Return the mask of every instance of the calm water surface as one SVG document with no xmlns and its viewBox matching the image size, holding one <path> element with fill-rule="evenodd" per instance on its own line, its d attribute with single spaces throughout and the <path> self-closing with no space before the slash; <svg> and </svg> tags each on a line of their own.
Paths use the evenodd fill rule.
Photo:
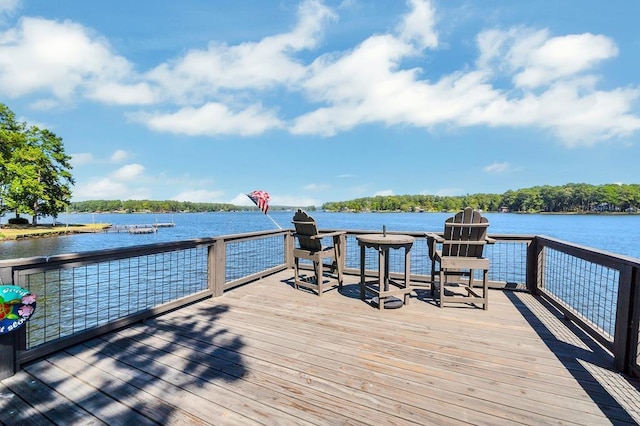
<svg viewBox="0 0 640 426">
<path fill-rule="evenodd" d="M 176 227 L 160 228 L 153 234 L 104 233 L 74 235 L 18 241 L 0 242 L 0 259 L 5 259 L 79 252 L 197 238 L 264 230 L 277 229 L 275 224 L 260 212 L 230 212 L 223 213 L 139 214 L 62 214 L 57 221 L 64 223 L 109 223 L 113 225 L 149 224 L 167 222 L 174 222 Z M 531 215 L 487 213 L 490 224 L 489 232 L 495 234 L 529 234 L 544 235 L 611 252 L 640 258 L 640 215 Z M 451 213 L 331 213 L 318 211 L 311 213 L 321 229 L 351 229 L 381 231 L 383 224 L 390 231 L 442 231 L 444 219 L 450 217 Z M 290 229 L 293 212 L 275 211 L 269 214 L 281 227 Z"/>
</svg>

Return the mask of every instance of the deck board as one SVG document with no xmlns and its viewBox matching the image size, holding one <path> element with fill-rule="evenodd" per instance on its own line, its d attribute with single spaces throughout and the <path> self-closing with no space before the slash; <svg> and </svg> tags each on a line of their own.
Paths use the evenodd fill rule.
<svg viewBox="0 0 640 426">
<path fill-rule="evenodd" d="M 346 276 L 346 287 L 320 296 L 291 287 L 291 270 L 227 292 L 224 296 L 200 302 L 140 324 L 102 336 L 30 364 L 18 374 L 0 382 L 0 422 L 34 424 L 276 424 L 280 425 L 329 424 L 481 424 L 635 424 L 640 422 L 640 395 L 638 384 L 612 371 L 613 357 L 573 325 L 547 309 L 539 300 L 523 292 L 491 291 L 488 311 L 463 306 L 440 309 L 429 301 L 426 290 L 419 290 L 406 307 L 381 312 L 360 300 L 356 277 Z"/>
</svg>

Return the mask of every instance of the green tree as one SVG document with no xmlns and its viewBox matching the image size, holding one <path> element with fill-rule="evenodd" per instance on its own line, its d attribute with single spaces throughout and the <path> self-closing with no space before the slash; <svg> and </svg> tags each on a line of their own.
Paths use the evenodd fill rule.
<svg viewBox="0 0 640 426">
<path fill-rule="evenodd" d="M 48 215 L 54 218 L 70 204 L 71 186 L 74 182 L 71 173 L 70 156 L 65 154 L 62 139 L 48 130 L 32 126 L 28 128 L 25 123 L 16 123 L 14 114 L 4 105 L 0 104 L 1 131 L 0 136 L 3 148 L 0 153 L 2 157 L 2 167 L 0 171 L 0 189 L 5 209 L 14 211 L 17 218 L 22 213 L 30 214 L 34 225 L 39 217 Z"/>
<path fill-rule="evenodd" d="M 12 154 L 16 148 L 24 143 L 24 124 L 18 123 L 15 119 L 15 114 L 5 105 L 0 103 L 0 215 L 7 211 L 6 200 L 9 188 L 9 173 L 8 166 L 12 158 Z"/>
</svg>

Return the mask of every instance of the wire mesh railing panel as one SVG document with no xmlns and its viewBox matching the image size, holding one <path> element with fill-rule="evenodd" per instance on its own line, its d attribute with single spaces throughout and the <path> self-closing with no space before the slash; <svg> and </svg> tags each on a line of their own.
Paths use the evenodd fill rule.
<svg viewBox="0 0 640 426">
<path fill-rule="evenodd" d="M 527 261 L 528 241 L 515 241 L 505 240 L 503 241 L 497 241 L 493 244 L 484 245 L 483 256 L 489 259 L 490 263 L 488 277 L 489 281 L 508 284 L 517 287 L 525 288 L 526 284 L 527 268 Z M 478 270 L 474 271 L 474 280 L 482 280 L 483 271 Z M 441 250 L 443 244 L 437 244 L 436 249 Z M 426 252 L 428 257 L 428 249 Z"/>
<path fill-rule="evenodd" d="M 527 255 L 528 245 L 527 241 L 498 241 L 494 244 L 487 244 L 484 249 L 484 256 L 490 259 L 489 280 L 491 281 L 504 282 L 508 284 L 516 284 L 524 286 L 526 282 L 527 268 Z M 480 280 L 480 274 L 476 277 Z"/>
<path fill-rule="evenodd" d="M 425 238 L 416 238 L 410 251 L 411 265 L 411 275 L 429 275 L 431 268 L 431 261 L 428 255 L 428 250 Z M 355 235 L 348 235 L 346 238 L 346 244 L 347 248 L 345 256 L 345 264 L 347 268 L 356 269 L 360 270 L 360 261 L 361 249 Z M 389 269 L 390 273 L 404 274 L 404 268 L 405 254 L 404 249 L 391 249 L 389 252 Z M 373 248 L 366 248 L 365 263 L 365 270 L 372 271 L 378 270 L 378 257 L 377 250 Z"/>
<path fill-rule="evenodd" d="M 345 260 L 345 268 L 360 269 L 360 248 L 356 239 L 356 235 L 347 235 L 345 239 L 346 243 Z"/>
<path fill-rule="evenodd" d="M 286 253 L 282 235 L 275 235 L 261 238 L 227 242 L 226 247 L 226 277 L 225 282 L 229 282 L 276 267 L 285 263 Z"/>
<path fill-rule="evenodd" d="M 486 245 L 484 251 L 484 256 L 490 259 L 489 280 L 492 281 L 518 285 L 524 287 L 526 283 L 528 241 L 514 241 L 506 240 Z M 411 251 L 411 275 L 430 276 L 432 263 L 429 257 L 427 238 L 416 238 Z M 346 268 L 360 269 L 360 248 L 355 234 L 347 236 Z M 389 250 L 390 272 L 404 273 L 404 250 Z M 367 248 L 365 259 L 365 270 L 378 270 L 378 260 L 376 250 L 372 248 Z M 475 271 L 475 279 L 482 279 L 482 271 Z M 441 249 L 440 243 L 436 248 Z"/>
<path fill-rule="evenodd" d="M 606 338 L 612 341 L 615 329 L 618 293 L 619 271 L 605 266 L 582 259 L 561 251 L 546 247 L 540 261 L 542 264 L 538 266 L 543 278 L 542 285 L 545 291 L 566 309 L 577 317 L 589 323 Z"/>
<path fill-rule="evenodd" d="M 114 321 L 119 319 L 207 289 L 207 248 L 203 247 L 140 256 L 41 271 L 24 270 L 19 273 L 20 283 L 38 297 L 37 314 L 27 324 L 27 349 Z"/>
</svg>

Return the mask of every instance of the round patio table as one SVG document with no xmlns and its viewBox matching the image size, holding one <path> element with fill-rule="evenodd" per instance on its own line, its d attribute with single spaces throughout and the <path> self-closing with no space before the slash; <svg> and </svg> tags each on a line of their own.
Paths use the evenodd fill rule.
<svg viewBox="0 0 640 426">
<path fill-rule="evenodd" d="M 360 294 L 361 300 L 365 300 L 366 291 L 369 291 L 375 295 L 379 309 L 401 307 L 403 302 L 395 296 L 404 296 L 404 304 L 408 304 L 409 296 L 412 290 L 410 283 L 410 252 L 415 239 L 409 235 L 393 234 L 385 234 L 367 234 L 356 236 L 359 245 L 361 250 L 360 257 Z M 404 249 L 405 253 L 404 278 L 403 282 L 399 282 L 390 278 L 389 269 L 389 249 Z M 366 281 L 366 271 L 365 266 L 366 248 L 374 248 L 378 253 L 378 278 L 377 285 L 369 285 Z M 397 288 L 390 288 L 391 285 Z"/>
</svg>

